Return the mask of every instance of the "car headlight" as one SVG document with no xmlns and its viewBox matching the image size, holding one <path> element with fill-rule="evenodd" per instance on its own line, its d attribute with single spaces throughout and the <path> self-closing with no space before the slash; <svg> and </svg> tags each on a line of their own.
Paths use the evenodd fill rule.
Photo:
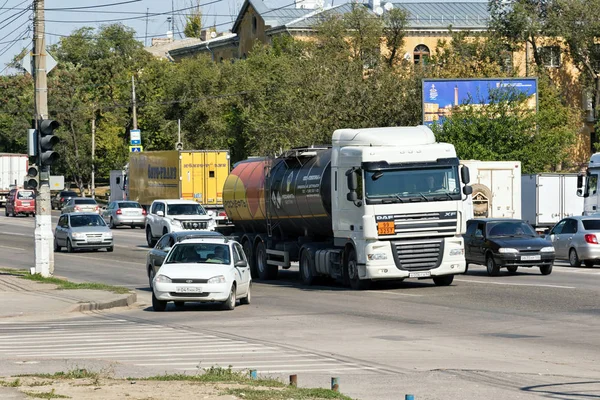
<svg viewBox="0 0 600 400">
<path fill-rule="evenodd" d="M 75 232 L 73 232 L 72 235 L 73 238 L 78 239 L 85 239 L 86 236 L 85 233 Z"/>
<path fill-rule="evenodd" d="M 368 261 L 369 260 L 373 261 L 378 260 L 387 260 L 387 254 L 385 253 L 373 253 L 371 254 L 367 254 Z"/>
<path fill-rule="evenodd" d="M 216 220 L 212 219 L 208 221 L 208 226 L 215 226 L 217 225 Z"/>
<path fill-rule="evenodd" d="M 181 221 L 177 220 L 171 220 L 171 224 L 175 226 L 181 226 Z"/>
<path fill-rule="evenodd" d="M 554 247 L 550 246 L 546 247 L 544 247 L 540 249 L 540 252 L 555 252 L 555 251 Z"/>
<path fill-rule="evenodd" d="M 460 248 L 461 249 L 451 249 L 449 253 L 450 256 L 459 256 L 464 255 L 464 249 Z"/>
<path fill-rule="evenodd" d="M 223 275 L 219 275 L 211 278 L 206 282 L 210 284 L 224 283 L 227 281 Z"/>
<path fill-rule="evenodd" d="M 172 283 L 172 280 L 168 277 L 164 275 L 159 274 L 154 278 L 154 282 L 159 283 Z"/>
<path fill-rule="evenodd" d="M 518 250 L 514 248 L 499 248 L 498 252 L 501 253 L 518 253 Z"/>
<path fill-rule="evenodd" d="M 112 238 L 113 236 L 112 232 L 106 232 L 108 233 L 104 233 L 104 237 L 107 238 Z"/>
</svg>

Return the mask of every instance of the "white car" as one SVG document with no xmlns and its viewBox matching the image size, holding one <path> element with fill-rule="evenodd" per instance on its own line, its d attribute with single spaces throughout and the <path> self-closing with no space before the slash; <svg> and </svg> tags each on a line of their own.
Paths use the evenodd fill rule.
<svg viewBox="0 0 600 400">
<path fill-rule="evenodd" d="M 207 230 L 214 231 L 217 224 L 212 211 L 208 212 L 197 202 L 189 200 L 154 200 L 145 221 L 146 239 L 149 247 L 153 247 L 159 238 L 168 233 L 189 230 Z"/>
<path fill-rule="evenodd" d="M 225 310 L 234 310 L 238 298 L 241 304 L 250 304 L 251 296 L 251 277 L 247 261 L 241 245 L 237 242 L 224 237 L 216 238 L 188 239 L 175 244 L 169 252 L 153 280 L 152 291 L 152 303 L 154 311 L 165 311 L 168 301 L 173 301 L 176 307 L 182 307 L 185 302 L 220 302 Z"/>
</svg>

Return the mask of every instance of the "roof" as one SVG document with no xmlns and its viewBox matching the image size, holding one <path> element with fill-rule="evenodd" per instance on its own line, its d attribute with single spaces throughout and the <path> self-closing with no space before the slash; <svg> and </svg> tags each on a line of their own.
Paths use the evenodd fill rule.
<svg viewBox="0 0 600 400">
<path fill-rule="evenodd" d="M 467 221 L 468 222 L 472 221 L 489 223 L 492 222 L 520 222 L 527 223 L 527 222 L 521 219 L 501 218 L 474 218 Z"/>
<path fill-rule="evenodd" d="M 175 199 L 157 199 L 153 201 L 156 202 L 164 202 L 168 204 L 200 204 L 195 201 L 191 200 Z"/>
<path fill-rule="evenodd" d="M 231 240 L 227 237 L 223 236 L 219 237 L 203 238 L 197 238 L 187 239 L 180 242 L 179 243 L 187 244 L 190 243 L 208 243 L 212 242 L 225 243 L 229 243 L 230 241 Z"/>
<path fill-rule="evenodd" d="M 196 238 L 201 236 L 213 238 L 214 237 L 223 237 L 224 235 L 219 232 L 213 231 L 203 231 L 197 230 L 199 231 L 182 231 L 172 232 L 171 235 L 178 239 L 180 238 L 184 238 L 188 236 L 191 238 L 192 237 L 196 237 Z"/>
<path fill-rule="evenodd" d="M 415 29 L 438 28 L 446 28 L 451 24 L 453 28 L 472 29 L 485 29 L 487 28 L 490 15 L 487 1 L 448 1 L 444 2 L 440 1 L 435 2 L 419 1 L 402 1 L 393 3 L 394 7 L 406 10 L 409 14 L 409 27 Z"/>
<path fill-rule="evenodd" d="M 182 55 L 188 53 L 193 53 L 199 50 L 208 50 L 213 49 L 221 45 L 227 45 L 233 43 L 237 40 L 237 34 L 226 33 L 221 36 L 216 37 L 206 41 L 199 41 L 182 46 L 173 49 L 168 51 L 169 55 L 177 56 L 178 55 Z"/>
<path fill-rule="evenodd" d="M 170 51 L 176 50 L 182 48 L 186 48 L 191 46 L 196 45 L 202 42 L 199 38 L 188 38 L 181 40 L 176 40 L 172 42 L 160 45 L 153 46 L 149 46 L 145 47 L 145 50 L 157 57 L 167 58 Z"/>
</svg>

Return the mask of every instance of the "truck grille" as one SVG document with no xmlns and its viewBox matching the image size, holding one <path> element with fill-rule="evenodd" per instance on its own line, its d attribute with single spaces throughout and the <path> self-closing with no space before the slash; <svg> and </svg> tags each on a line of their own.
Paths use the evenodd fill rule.
<svg viewBox="0 0 600 400">
<path fill-rule="evenodd" d="M 185 229 L 195 230 L 198 229 L 202 230 L 203 229 L 207 229 L 207 225 L 208 226 L 207 222 L 199 221 L 183 221 L 181 226 Z"/>
<path fill-rule="evenodd" d="M 457 231 L 458 215 L 457 211 L 450 211 L 446 212 L 428 212 L 404 214 L 400 214 L 381 216 L 377 216 L 377 222 L 390 221 L 394 221 L 394 229 L 396 237 L 414 238 L 416 233 L 420 236 L 426 236 L 430 237 L 455 235 Z"/>
<path fill-rule="evenodd" d="M 398 269 L 412 271 L 427 270 L 437 268 L 441 263 L 443 252 L 443 239 L 432 239 L 434 240 L 414 241 L 393 241 L 394 257 L 395 262 Z"/>
</svg>

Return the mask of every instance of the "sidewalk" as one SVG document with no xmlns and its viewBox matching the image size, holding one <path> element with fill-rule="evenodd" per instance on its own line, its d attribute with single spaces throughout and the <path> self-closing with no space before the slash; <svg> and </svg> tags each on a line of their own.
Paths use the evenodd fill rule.
<svg viewBox="0 0 600 400">
<path fill-rule="evenodd" d="M 58 289 L 56 285 L 36 282 L 25 279 L 7 272 L 0 272 L 0 304 L 4 305 L 0 309 L 0 320 L 8 318 L 42 314 L 46 317 L 64 313 L 81 311 L 100 310 L 116 307 L 122 307 L 134 304 L 137 300 L 136 293 L 118 294 L 102 290 L 78 289 Z"/>
</svg>

